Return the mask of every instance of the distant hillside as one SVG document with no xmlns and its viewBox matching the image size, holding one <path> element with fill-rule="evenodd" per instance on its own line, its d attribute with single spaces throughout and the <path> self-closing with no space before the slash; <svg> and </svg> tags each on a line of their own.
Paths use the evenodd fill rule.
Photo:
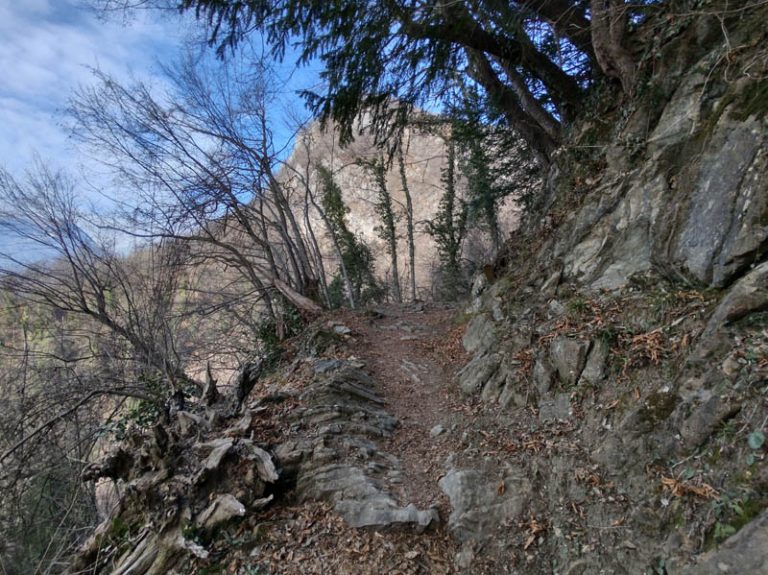
<svg viewBox="0 0 768 575">
<path fill-rule="evenodd" d="M 373 136 L 367 133 L 358 134 L 353 142 L 345 147 L 340 146 L 338 134 L 332 125 L 323 131 L 318 123 L 313 123 L 301 134 L 287 163 L 316 185 L 316 166 L 320 164 L 332 169 L 335 181 L 343 191 L 345 202 L 350 211 L 348 217 L 350 228 L 369 245 L 376 259 L 376 273 L 382 280 L 391 276 L 391 266 L 387 257 L 385 242 L 377 235 L 376 228 L 382 224 L 375 210 L 376 188 L 371 173 L 360 165 L 360 161 L 375 160 L 383 152 L 375 145 Z M 407 183 L 412 197 L 415 228 L 415 253 L 417 294 L 425 299 L 433 296 L 433 281 L 439 265 L 435 241 L 426 231 L 426 222 L 433 219 L 445 189 L 441 177 L 446 166 L 447 148 L 444 138 L 420 129 L 410 128 L 405 132 L 404 157 Z M 398 220 L 399 247 L 402 255 L 399 259 L 399 274 L 403 285 L 409 281 L 406 236 L 405 209 L 406 202 L 398 162 L 394 159 L 386 175 L 387 188 L 392 196 Z M 473 269 L 491 261 L 495 255 L 487 235 L 476 228 L 469 232 L 462 255 L 468 268 Z M 507 237 L 518 225 L 520 211 L 513 198 L 507 198 L 501 207 L 499 215 L 502 237 Z M 337 265 L 329 239 L 316 213 L 312 221 L 331 266 Z M 460 176 L 460 193 L 466 194 L 466 182 Z M 284 170 L 283 176 L 291 178 Z"/>
</svg>

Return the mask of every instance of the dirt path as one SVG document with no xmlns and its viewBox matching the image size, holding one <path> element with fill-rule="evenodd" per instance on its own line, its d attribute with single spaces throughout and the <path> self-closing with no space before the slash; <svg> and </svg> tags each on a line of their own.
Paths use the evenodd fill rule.
<svg viewBox="0 0 768 575">
<path fill-rule="evenodd" d="M 456 372 L 466 359 L 460 340 L 464 327 L 455 325 L 455 309 L 419 305 L 382 307 L 366 314 L 350 314 L 345 320 L 356 335 L 352 350 L 356 357 L 366 362 L 366 368 L 373 377 L 386 401 L 388 411 L 400 420 L 401 425 L 395 435 L 381 448 L 400 459 L 403 466 L 402 501 L 415 503 L 420 509 L 438 504 L 442 515 L 448 511 L 447 501 L 436 484 L 443 473 L 445 460 L 456 447 L 462 425 L 464 405 L 454 380 Z"/>
<path fill-rule="evenodd" d="M 398 458 L 400 475 L 394 485 L 388 481 L 386 489 L 402 507 L 412 503 L 422 510 L 437 506 L 441 521 L 424 531 L 409 527 L 378 530 L 356 529 L 349 526 L 328 502 L 301 503 L 288 499 L 288 504 L 273 506 L 250 525 L 252 531 L 261 533 L 258 567 L 268 573 L 290 575 L 333 573 L 344 575 L 452 575 L 458 573 L 489 575 L 499 573 L 497 557 L 476 557 L 469 568 L 456 563 L 463 546 L 447 526 L 452 507 L 437 483 L 449 468 L 467 464 L 465 451 L 471 447 L 484 455 L 494 448 L 488 447 L 486 436 L 505 436 L 507 432 L 497 412 L 461 396 L 455 376 L 468 359 L 461 342 L 465 326 L 456 323 L 457 309 L 428 304 L 424 305 L 384 306 L 374 310 L 336 312 L 326 322 L 347 336 L 340 352 L 343 360 L 358 359 L 365 363 L 364 369 L 373 379 L 376 393 L 384 399 L 386 411 L 401 422 L 391 438 L 377 441 L 381 453 Z M 463 458 L 447 466 L 448 458 Z M 243 558 L 244 563 L 251 563 L 252 551 L 248 558 Z M 222 549 L 222 555 L 231 556 L 231 551 Z"/>
</svg>

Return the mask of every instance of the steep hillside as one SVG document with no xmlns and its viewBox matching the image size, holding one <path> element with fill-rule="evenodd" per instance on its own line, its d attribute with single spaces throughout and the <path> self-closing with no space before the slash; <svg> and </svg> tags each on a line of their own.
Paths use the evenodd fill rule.
<svg viewBox="0 0 768 575">
<path fill-rule="evenodd" d="M 381 225 L 381 216 L 376 212 L 377 192 L 374 176 L 361 163 L 377 159 L 387 152 L 375 144 L 373 135 L 366 132 L 361 124 L 360 133 L 350 145 L 341 147 L 337 133 L 332 125 L 322 129 L 319 123 L 313 123 L 300 136 L 292 154 L 286 162 L 292 169 L 284 171 L 285 178 L 296 172 L 307 178 L 313 186 L 317 186 L 316 166 L 321 165 L 331 169 L 349 210 L 350 229 L 370 247 L 374 255 L 377 274 L 382 279 L 391 278 L 391 263 L 386 252 L 386 244 L 376 231 Z M 403 140 L 405 177 L 412 198 L 415 247 L 415 261 L 417 292 L 420 298 L 431 299 L 435 295 L 433 284 L 440 264 L 434 239 L 427 232 L 426 222 L 433 220 L 446 187 L 442 179 L 447 163 L 447 145 L 445 137 L 434 134 L 440 130 L 434 126 L 430 129 L 414 127 L 406 130 Z M 393 158 L 386 172 L 386 184 L 394 204 L 401 257 L 399 259 L 400 277 L 404 286 L 409 280 L 409 269 L 406 222 L 407 201 L 404 192 L 401 172 L 397 160 Z M 464 256 L 469 264 L 478 267 L 488 262 L 496 255 L 487 234 L 477 228 L 470 231 L 464 249 Z M 529 190 L 525 187 L 503 201 L 499 207 L 499 218 L 503 238 L 518 226 L 520 209 L 515 199 Z M 318 234 L 326 260 L 333 266 L 337 259 L 332 249 L 330 238 L 317 213 L 313 213 L 311 220 Z M 466 182 L 463 178 L 460 183 L 462 197 L 466 198 Z M 531 186 L 531 182 L 521 180 L 521 186 Z"/>
<path fill-rule="evenodd" d="M 414 305 L 324 315 L 285 347 L 284 363 L 269 374 L 247 365 L 237 381 L 241 403 L 212 393 L 149 429 L 138 429 L 110 458 L 91 467 L 86 477 L 115 480 L 124 496 L 80 554 L 75 573 L 516 573 L 530 575 L 768 573 L 768 260 L 768 52 L 766 3 L 734 8 L 727 3 L 702 2 L 699 9 L 646 22 L 637 32 L 648 39 L 637 93 L 620 101 L 606 84 L 556 155 L 539 203 L 526 217 L 491 270 L 477 278 L 466 310 Z M 366 150 L 338 151 L 332 142 L 317 155 L 337 172 L 351 203 L 357 190 L 360 233 L 374 227 L 364 175 L 351 163 Z M 427 137 L 418 147 L 412 139 L 410 166 L 423 165 L 423 218 L 429 213 L 429 192 L 440 172 L 440 143 Z M 322 149 L 319 134 L 308 140 Z M 398 190 L 396 173 L 387 180 Z"/>
<path fill-rule="evenodd" d="M 618 106 L 597 99 L 593 114 L 573 129 L 571 144 L 563 149 L 548 181 L 547 197 L 498 265 L 507 271 L 490 287 L 478 282 L 465 344 L 474 357 L 459 376 L 462 391 L 515 415 L 517 429 L 542 433 L 529 456 L 519 459 L 513 470 L 532 482 L 526 505 L 546 534 L 527 550 L 528 573 L 764 573 L 768 570 L 765 435 L 768 418 L 768 334 L 766 320 L 768 298 L 766 153 L 768 144 L 766 86 L 768 71 L 764 5 L 747 10 L 699 12 L 667 17 L 644 30 L 657 36 L 638 95 Z"/>
</svg>

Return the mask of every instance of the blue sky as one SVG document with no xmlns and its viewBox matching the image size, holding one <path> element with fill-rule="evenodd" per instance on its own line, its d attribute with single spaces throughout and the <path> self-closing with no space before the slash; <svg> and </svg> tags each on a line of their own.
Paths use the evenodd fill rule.
<svg viewBox="0 0 768 575">
<path fill-rule="evenodd" d="M 166 84 L 160 68 L 181 57 L 183 44 L 193 30 L 199 33 L 200 27 L 189 17 L 185 18 L 174 12 L 163 17 L 156 12 L 137 11 L 127 22 L 118 14 L 106 19 L 88 7 L 86 0 L 0 0 L 0 70 L 4 71 L 0 89 L 0 165 L 20 180 L 38 158 L 55 169 L 63 169 L 86 184 L 79 186 L 84 202 L 109 206 L 110 179 L 97 162 L 68 138 L 64 110 L 74 90 L 93 81 L 91 69 L 97 68 L 128 84 L 140 79 L 161 91 Z M 276 74 L 282 77 L 276 83 L 279 104 L 270 112 L 277 146 L 282 146 L 293 131 L 292 126 L 297 115 L 306 118 L 307 114 L 296 95 L 298 89 L 312 86 L 317 77 L 316 71 L 309 69 L 294 71 L 290 56 L 284 65 L 275 64 Z M 0 232 L 0 250 L 18 251 L 11 236 Z M 96 182 L 103 193 L 95 193 L 90 185 Z"/>
<path fill-rule="evenodd" d="M 3 81 L 0 85 L 0 163 L 16 174 L 29 166 L 35 154 L 57 166 L 70 168 L 81 160 L 68 141 L 60 113 L 73 89 L 92 80 L 89 68 L 98 67 L 120 78 L 137 77 L 151 79 L 158 69 L 157 61 L 174 55 L 184 34 L 184 21 L 180 18 L 160 20 L 147 13 L 138 14 L 128 26 L 116 18 L 109 21 L 100 20 L 95 12 L 83 7 L 79 0 L 0 0 L 0 68 L 3 72 Z"/>
<path fill-rule="evenodd" d="M 182 43 L 190 30 L 199 30 L 194 22 L 175 13 L 161 18 L 157 12 L 137 11 L 126 25 L 119 15 L 105 21 L 82 0 L 0 0 L 0 68 L 3 72 L 3 80 L 0 84 L 0 164 L 18 176 L 31 164 L 36 154 L 54 166 L 76 171 L 81 164 L 88 162 L 68 139 L 62 113 L 73 90 L 92 81 L 90 68 L 97 67 L 120 80 L 141 79 L 162 88 L 160 65 L 170 63 L 179 56 Z M 277 68 L 284 77 L 281 102 L 295 112 L 302 110 L 294 91 L 312 83 L 315 73 L 306 69 L 292 74 L 291 61 Z M 273 127 L 277 137 L 286 137 L 286 110 L 275 110 Z"/>
</svg>

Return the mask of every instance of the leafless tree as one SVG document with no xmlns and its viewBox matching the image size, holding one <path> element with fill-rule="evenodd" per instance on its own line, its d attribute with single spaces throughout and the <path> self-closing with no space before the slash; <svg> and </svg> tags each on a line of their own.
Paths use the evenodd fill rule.
<svg viewBox="0 0 768 575">
<path fill-rule="evenodd" d="M 41 248 L 46 257 L 37 259 L 5 250 L 0 253 L 0 289 L 19 295 L 27 300 L 62 312 L 81 315 L 108 329 L 129 344 L 137 361 L 158 371 L 174 388 L 195 383 L 185 374 L 175 350 L 172 326 L 168 324 L 177 282 L 183 268 L 186 252 L 181 245 L 160 244 L 148 247 L 143 258 L 152 258 L 152 263 L 118 256 L 114 242 L 101 242 L 86 233 L 87 222 L 77 207 L 78 202 L 72 181 L 60 172 L 54 172 L 42 165 L 23 184 L 19 182 L 5 170 L 0 171 L 0 227 L 31 245 Z"/>
<path fill-rule="evenodd" d="M 276 176 L 279 160 L 268 123 L 267 108 L 270 102 L 266 70 L 254 65 L 251 75 L 226 69 L 236 63 L 223 64 L 218 74 L 206 73 L 205 64 L 190 57 L 177 67 L 165 71 L 174 90 L 163 101 L 142 83 L 124 87 L 103 72 L 95 71 L 97 87 L 81 90 L 71 104 L 76 134 L 100 153 L 97 157 L 113 168 L 116 174 L 134 190 L 135 198 L 128 206 L 136 227 L 148 236 L 172 238 L 205 246 L 193 250 L 202 259 L 213 260 L 237 270 L 248 281 L 269 315 L 275 317 L 274 296 L 275 292 L 303 311 L 316 312 L 321 308 L 307 296 L 317 287 L 319 272 L 295 215 L 289 189 Z"/>
<path fill-rule="evenodd" d="M 401 140 L 397 153 L 399 173 L 405 201 L 406 237 L 408 247 L 409 283 L 411 301 L 417 300 L 416 268 L 415 261 L 415 236 L 414 213 L 412 198 L 408 183 L 405 159 L 406 150 L 403 149 L 404 142 Z"/>
<path fill-rule="evenodd" d="M 120 254 L 114 239 L 107 240 L 81 209 L 74 182 L 66 176 L 40 165 L 23 181 L 0 169 L 0 232 L 7 240 L 0 249 L 0 294 L 3 303 L 0 315 L 0 394 L 4 397 L 0 414 L 0 490 L 13 496 L 0 501 L 0 529 L 4 543 L 16 543 L 0 554 L 28 568 L 34 550 L 37 573 L 51 571 L 82 534 L 75 529 L 93 520 L 92 492 L 81 485 L 78 474 L 96 443 L 98 433 L 127 398 L 143 402 L 158 414 L 170 393 L 199 386 L 186 372 L 177 337 L 179 318 L 175 311 L 179 280 L 183 277 L 189 252 L 184 245 L 164 240 L 148 244 L 131 254 Z"/>
</svg>

